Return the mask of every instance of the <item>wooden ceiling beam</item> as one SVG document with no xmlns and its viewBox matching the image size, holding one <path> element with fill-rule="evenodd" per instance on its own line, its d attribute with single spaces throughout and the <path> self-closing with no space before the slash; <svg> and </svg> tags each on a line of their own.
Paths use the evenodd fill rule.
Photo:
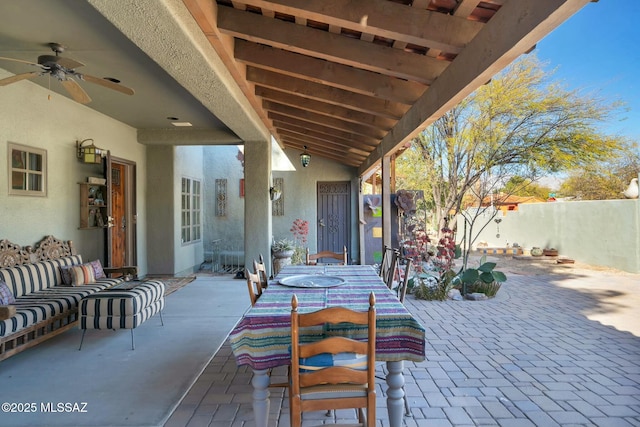
<svg viewBox="0 0 640 427">
<path fill-rule="evenodd" d="M 346 153 L 342 150 L 334 150 L 322 146 L 312 145 L 309 142 L 302 139 L 291 136 L 283 137 L 283 140 L 285 146 L 299 150 L 305 150 L 310 154 L 332 159 L 341 163 L 350 165 L 351 166 L 358 166 L 363 160 L 362 156 Z"/>
<path fill-rule="evenodd" d="M 342 153 L 337 154 L 333 153 L 323 153 L 322 150 L 310 150 L 307 145 L 307 152 L 312 155 L 311 161 L 313 164 L 313 155 L 316 155 L 326 159 L 332 160 L 336 162 L 344 165 L 351 166 L 357 168 L 361 161 L 355 159 L 351 159 L 351 157 L 346 156 Z M 294 139 L 286 139 L 283 142 L 285 147 L 300 151 L 304 151 L 305 143 L 298 141 Z"/>
<path fill-rule="evenodd" d="M 244 12 L 233 8 L 220 6 L 218 10 L 218 28 L 222 33 L 246 40 L 264 44 L 309 56 L 395 77 L 416 81 L 425 84 L 430 84 L 449 66 L 449 62 L 364 41 L 283 21 L 269 18 L 257 14 Z"/>
<path fill-rule="evenodd" d="M 265 100 L 263 104 L 265 110 L 296 118 L 329 127 L 378 139 L 382 139 L 387 133 L 386 131 L 369 127 L 320 114 L 288 106 Z"/>
<path fill-rule="evenodd" d="M 301 141 L 306 141 L 307 144 L 314 147 L 321 147 L 335 150 L 338 152 L 348 152 L 360 156 L 364 160 L 372 152 L 357 149 L 348 145 L 339 144 L 325 138 L 318 138 L 310 134 L 297 132 L 284 129 L 283 131 L 281 128 L 281 135 L 284 139 L 288 137 L 295 138 Z"/>
<path fill-rule="evenodd" d="M 358 111 L 348 108 L 306 98 L 269 88 L 260 87 L 256 87 L 255 92 L 256 96 L 285 105 L 291 106 L 329 116 L 338 118 L 365 126 L 369 126 L 377 129 L 390 130 L 396 123 L 398 119 L 390 119 Z"/>
<path fill-rule="evenodd" d="M 243 40 L 236 40 L 234 53 L 236 60 L 260 68 L 334 87 L 403 104 L 411 105 L 425 92 L 428 86 L 418 83 L 400 79 L 323 60 Z"/>
<path fill-rule="evenodd" d="M 482 28 L 483 23 L 471 21 L 454 16 L 418 8 L 408 8 L 404 5 L 384 0 L 352 0 L 348 2 L 341 0 L 325 0 L 317 2 L 305 0 L 243 0 L 244 3 L 259 7 L 267 7 L 280 13 L 303 17 L 307 19 L 378 36 L 404 43 L 433 48 L 456 54 L 464 48 Z"/>
<path fill-rule="evenodd" d="M 409 109 L 408 105 L 382 99 L 349 91 L 278 73 L 247 65 L 247 79 L 257 86 L 274 89 L 311 99 L 337 105 L 341 105 L 358 111 L 398 120 Z"/>
<path fill-rule="evenodd" d="M 346 140 L 323 133 L 311 130 L 305 127 L 301 127 L 290 124 L 286 122 L 275 122 L 283 135 L 287 134 L 284 132 L 291 132 L 296 134 L 308 136 L 319 140 L 330 141 L 331 144 L 337 147 L 348 148 L 352 148 L 358 152 L 368 155 L 377 147 L 373 146 L 368 146 L 364 144 L 358 144 L 351 140 Z"/>
<path fill-rule="evenodd" d="M 388 134 L 381 140 L 381 149 L 374 152 L 359 168 L 359 173 L 364 174 L 378 164 L 382 156 L 392 153 L 427 127 L 520 56 L 591 0 L 520 0 L 506 2 L 468 46 L 411 108 Z"/>
<path fill-rule="evenodd" d="M 291 126 L 308 129 L 325 135 L 331 138 L 335 137 L 344 140 L 352 141 L 373 148 L 377 147 L 380 141 L 375 138 L 337 129 L 306 121 L 273 112 L 268 112 L 268 117 L 274 124 L 274 126 L 287 124 Z"/>
</svg>

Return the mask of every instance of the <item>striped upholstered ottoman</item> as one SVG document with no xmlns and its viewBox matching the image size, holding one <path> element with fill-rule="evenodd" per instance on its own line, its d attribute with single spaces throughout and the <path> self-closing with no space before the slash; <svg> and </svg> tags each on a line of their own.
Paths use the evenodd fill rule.
<svg viewBox="0 0 640 427">
<path fill-rule="evenodd" d="M 155 279 L 141 282 L 126 282 L 122 284 L 90 295 L 82 299 L 79 306 L 79 326 L 83 331 L 79 351 L 82 347 L 82 342 L 87 329 L 131 329 L 132 349 L 135 349 L 133 330 L 155 314 L 160 312 L 160 319 L 163 326 L 162 312 L 165 302 L 165 284 Z"/>
</svg>

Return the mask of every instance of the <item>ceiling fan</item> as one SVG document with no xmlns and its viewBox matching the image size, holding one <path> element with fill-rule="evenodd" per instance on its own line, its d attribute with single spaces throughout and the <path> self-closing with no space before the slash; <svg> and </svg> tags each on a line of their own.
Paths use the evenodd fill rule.
<svg viewBox="0 0 640 427">
<path fill-rule="evenodd" d="M 135 91 L 107 78 L 100 78 L 78 72 L 74 69 L 85 65 L 70 58 L 58 56 L 65 50 L 64 46 L 58 43 L 49 43 L 48 45 L 56 55 L 42 55 L 38 57 L 37 63 L 13 58 L 0 57 L 0 60 L 5 60 L 24 63 L 39 67 L 41 71 L 35 71 L 19 74 L 6 78 L 0 80 L 0 86 L 5 86 L 19 81 L 36 77 L 48 74 L 58 79 L 74 100 L 80 103 L 86 104 L 92 101 L 86 92 L 73 78 L 73 77 L 117 91 L 127 95 L 133 95 Z"/>
</svg>

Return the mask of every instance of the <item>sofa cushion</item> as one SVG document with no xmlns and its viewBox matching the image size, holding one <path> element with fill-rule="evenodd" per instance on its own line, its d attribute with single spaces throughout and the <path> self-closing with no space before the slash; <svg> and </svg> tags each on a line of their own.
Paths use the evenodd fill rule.
<svg viewBox="0 0 640 427">
<path fill-rule="evenodd" d="M 95 279 L 93 267 L 89 264 L 83 264 L 74 266 L 69 269 L 72 281 L 71 286 L 80 286 L 96 282 Z"/>
<path fill-rule="evenodd" d="M 7 285 L 4 281 L 0 279 L 0 305 L 9 305 L 14 303 L 15 299 L 11 291 Z"/>
<path fill-rule="evenodd" d="M 62 284 L 62 279 L 60 271 L 61 266 L 76 264 L 82 264 L 82 258 L 79 254 L 48 261 L 44 261 L 17 266 L 0 268 L 0 279 L 6 283 L 13 294 L 15 298 L 28 294 L 32 292 L 56 286 Z"/>
<path fill-rule="evenodd" d="M 118 284 L 122 282 L 122 279 L 100 279 L 94 283 L 78 287 L 58 286 L 34 292 L 22 297 L 16 298 L 15 306 L 17 310 L 16 315 L 6 320 L 0 321 L 0 337 L 6 336 L 32 325 L 37 322 L 47 319 L 70 310 L 75 310 L 82 298 Z"/>
<path fill-rule="evenodd" d="M 100 260 L 98 260 L 100 259 L 89 262 L 89 263 L 92 267 L 94 271 L 94 275 L 95 279 L 98 279 L 106 277 Z"/>
</svg>

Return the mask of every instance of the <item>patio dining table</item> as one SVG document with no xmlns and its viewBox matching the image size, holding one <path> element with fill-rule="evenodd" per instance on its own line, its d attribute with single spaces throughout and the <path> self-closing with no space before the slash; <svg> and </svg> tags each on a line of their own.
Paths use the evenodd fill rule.
<svg viewBox="0 0 640 427">
<path fill-rule="evenodd" d="M 249 365 L 253 370 L 253 410 L 257 427 L 267 427 L 269 409 L 268 369 L 290 364 L 291 327 L 290 318 L 292 295 L 296 294 L 299 301 L 299 312 L 303 313 L 333 306 L 343 306 L 355 310 L 366 311 L 369 305 L 368 300 L 370 292 L 374 292 L 376 300 L 376 360 L 387 362 L 387 408 L 391 427 L 401 427 L 404 408 L 404 391 L 403 360 L 423 361 L 425 357 L 425 329 L 387 287 L 372 267 L 367 265 L 325 266 L 285 266 L 269 285 L 255 305 L 248 310 L 230 334 L 231 346 L 238 365 Z M 345 325 L 341 326 L 312 328 L 301 331 L 301 341 L 310 342 L 328 334 L 338 334 L 358 339 L 362 338 L 355 329 L 351 330 Z M 297 281 L 299 275 L 313 279 Z"/>
</svg>

